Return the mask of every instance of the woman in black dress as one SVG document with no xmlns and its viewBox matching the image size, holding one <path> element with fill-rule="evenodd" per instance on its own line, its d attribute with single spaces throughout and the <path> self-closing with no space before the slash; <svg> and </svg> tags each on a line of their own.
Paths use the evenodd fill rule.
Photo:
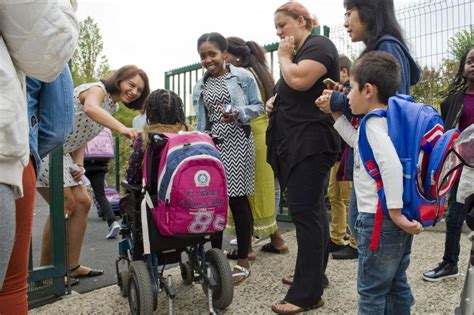
<svg viewBox="0 0 474 315">
<path fill-rule="evenodd" d="M 272 107 L 269 127 L 267 131 L 268 158 L 283 189 L 287 188 L 287 199 L 291 215 L 296 228 L 298 251 L 293 281 L 284 300 L 274 304 L 272 310 L 278 313 L 295 313 L 320 307 L 325 303 L 321 298 L 323 291 L 323 278 L 328 255 L 327 251 L 329 230 L 326 209 L 323 198 L 324 194 L 323 185 L 335 160 L 339 145 L 332 118 L 315 107 L 314 100 L 321 94 L 325 87 L 322 81 L 325 77 L 339 82 L 338 52 L 333 43 L 326 37 L 311 34 L 311 29 L 317 24 L 306 8 L 296 2 L 288 2 L 277 9 L 274 15 L 275 28 L 281 40 L 278 50 L 281 77 L 276 86 L 277 97 L 267 103 L 267 107 Z"/>
</svg>

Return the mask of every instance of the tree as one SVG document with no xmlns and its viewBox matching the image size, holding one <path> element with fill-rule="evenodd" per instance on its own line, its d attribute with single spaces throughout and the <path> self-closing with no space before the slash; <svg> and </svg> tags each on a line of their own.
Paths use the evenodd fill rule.
<svg viewBox="0 0 474 315">
<path fill-rule="evenodd" d="M 474 46 L 474 26 L 470 25 L 470 29 L 463 30 L 456 33 L 453 37 L 448 40 L 450 49 L 450 53 L 454 56 L 455 60 L 459 62 L 466 51 Z"/>
<path fill-rule="evenodd" d="M 89 16 L 84 21 L 80 22 L 80 30 L 78 47 L 74 54 L 72 62 L 72 73 L 74 82 L 76 86 L 83 83 L 89 82 L 93 82 L 110 74 L 111 70 L 107 58 L 103 53 L 103 43 L 98 24 Z"/>
<path fill-rule="evenodd" d="M 449 84 L 456 74 L 460 60 L 465 52 L 474 46 L 474 28 L 472 25 L 469 29 L 463 30 L 458 32 L 448 40 L 449 46 L 449 52 L 455 59 L 444 59 L 441 65 L 437 68 L 424 68 L 419 82 L 411 88 L 411 94 L 417 102 L 421 102 L 433 105 L 439 112 L 439 103 L 443 100 L 442 92 L 446 90 Z"/>
</svg>

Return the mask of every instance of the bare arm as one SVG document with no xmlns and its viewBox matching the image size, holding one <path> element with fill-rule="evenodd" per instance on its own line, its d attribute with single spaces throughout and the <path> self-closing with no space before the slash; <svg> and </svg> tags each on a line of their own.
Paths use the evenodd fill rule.
<svg viewBox="0 0 474 315">
<path fill-rule="evenodd" d="M 327 70 L 325 66 L 317 61 L 306 59 L 294 64 L 292 60 L 293 52 L 295 48 L 294 39 L 291 35 L 290 37 L 286 37 L 279 43 L 278 54 L 280 65 L 280 70 L 285 81 L 291 88 L 297 91 L 305 91 L 312 87 L 316 82 L 319 79 L 327 73 Z"/>
<path fill-rule="evenodd" d="M 283 77 L 286 83 L 293 89 L 297 91 L 305 91 L 309 89 L 322 77 L 327 73 L 326 67 L 322 64 L 313 60 L 303 60 L 296 64 L 292 62 L 291 58 L 281 58 L 280 61 L 280 69 Z"/>
<path fill-rule="evenodd" d="M 133 140 L 137 137 L 138 133 L 134 128 L 128 128 L 115 118 L 108 112 L 101 107 L 105 97 L 105 92 L 100 88 L 94 86 L 85 91 L 80 94 L 80 99 L 83 104 L 84 112 L 93 120 L 101 125 L 109 128 L 118 132 L 123 135 L 124 135 Z"/>
</svg>

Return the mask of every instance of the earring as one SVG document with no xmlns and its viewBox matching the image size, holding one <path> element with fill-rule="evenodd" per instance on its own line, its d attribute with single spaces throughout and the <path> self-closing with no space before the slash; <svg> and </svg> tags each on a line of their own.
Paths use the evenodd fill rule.
<svg viewBox="0 0 474 315">
<path fill-rule="evenodd" d="M 240 58 L 236 58 L 236 61 L 239 62 L 240 62 Z"/>
</svg>

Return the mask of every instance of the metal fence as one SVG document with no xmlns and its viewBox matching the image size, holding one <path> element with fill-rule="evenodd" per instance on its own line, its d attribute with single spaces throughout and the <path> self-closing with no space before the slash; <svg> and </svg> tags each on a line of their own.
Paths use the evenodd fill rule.
<svg viewBox="0 0 474 315">
<path fill-rule="evenodd" d="M 444 60 L 451 60 L 454 58 L 450 52 L 449 41 L 457 32 L 464 30 L 470 30 L 473 24 L 474 10 L 474 1 L 470 0 L 442 0 L 428 1 L 424 0 L 401 8 L 396 11 L 396 15 L 404 33 L 405 38 L 412 53 L 421 67 L 435 68 L 439 68 L 442 64 Z M 343 25 L 331 27 L 330 39 L 334 42 L 340 53 L 354 59 L 360 54 L 364 47 L 363 43 L 352 43 Z"/>
<path fill-rule="evenodd" d="M 164 75 L 165 89 L 171 89 L 179 95 L 183 101 L 185 110 L 186 117 L 192 122 L 192 117 L 195 115 L 192 104 L 192 90 L 195 83 L 203 77 L 204 70 L 200 62 L 190 65 L 167 71 L 166 71 Z M 278 43 L 274 43 L 263 46 L 267 52 L 266 56 L 268 64 L 270 67 L 275 79 L 278 79 L 280 74 L 279 66 L 276 54 L 278 47 Z M 329 36 L 329 28 L 326 26 L 313 28 L 312 34 L 321 34 L 325 36 Z"/>
</svg>

